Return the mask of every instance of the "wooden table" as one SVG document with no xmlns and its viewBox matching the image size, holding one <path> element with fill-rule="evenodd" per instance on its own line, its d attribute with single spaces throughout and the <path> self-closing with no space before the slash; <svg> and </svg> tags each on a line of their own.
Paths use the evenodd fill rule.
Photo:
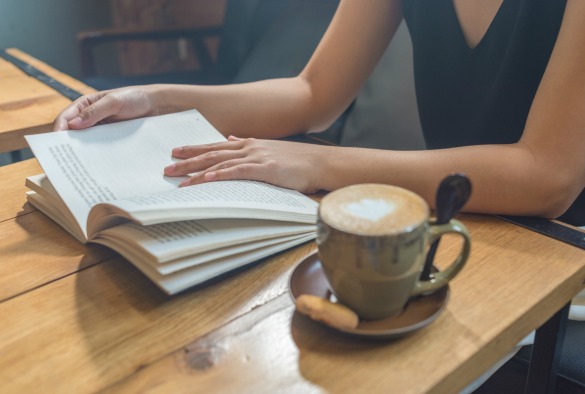
<svg viewBox="0 0 585 394">
<path fill-rule="evenodd" d="M 294 313 L 288 290 L 289 275 L 297 262 L 315 250 L 314 244 L 306 244 L 274 257 L 230 277 L 174 297 L 167 297 L 124 259 L 103 247 L 81 245 L 52 221 L 25 202 L 24 178 L 42 171 L 34 159 L 0 168 L 0 383 L 0 392 L 166 392 L 324 392 L 454 392 L 464 387 L 508 352 L 519 339 L 557 313 L 585 284 L 585 251 L 489 216 L 471 215 L 461 217 L 473 237 L 473 251 L 467 267 L 452 283 L 451 299 L 443 315 L 428 328 L 396 341 L 372 342 L 346 338 Z M 49 130 L 54 116 L 70 101 L 0 59 L 0 145 L 4 151 L 25 147 L 22 135 Z M 83 94 L 92 90 L 17 50 L 8 51 Z M 438 259 L 458 251 L 455 239 L 443 240 Z"/>
<path fill-rule="evenodd" d="M 25 202 L 24 177 L 42 172 L 34 159 L 0 168 L 0 318 L 0 393 L 27 392 L 233 392 L 381 392 L 412 393 L 425 392 L 450 393 L 463 388 L 509 351 L 519 340 L 562 308 L 583 286 L 585 279 L 585 251 L 489 216 L 466 215 L 461 218 L 468 227 L 474 243 L 468 266 L 451 284 L 451 299 L 445 312 L 432 325 L 400 340 L 377 342 L 349 339 L 294 313 L 288 290 L 289 275 L 298 261 L 315 250 L 314 244 L 303 245 L 211 285 L 173 297 L 167 297 L 124 259 L 102 247 L 81 245 L 53 222 Z M 443 240 L 440 255 L 452 254 L 459 248 L 456 239 Z"/>
<path fill-rule="evenodd" d="M 55 90 L 26 73 L 7 60 L 0 58 L 0 153 L 18 150 L 27 147 L 23 135 L 50 131 L 53 120 L 64 107 L 72 101 Z M 94 92 L 95 90 L 71 77 L 56 70 L 42 62 L 16 49 L 7 49 L 6 53 L 24 62 L 57 81 L 83 94 Z"/>
</svg>

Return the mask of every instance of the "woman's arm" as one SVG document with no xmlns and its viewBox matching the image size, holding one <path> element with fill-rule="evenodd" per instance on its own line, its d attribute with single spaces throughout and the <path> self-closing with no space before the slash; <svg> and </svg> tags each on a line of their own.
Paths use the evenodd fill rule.
<svg viewBox="0 0 585 394">
<path fill-rule="evenodd" d="M 474 182 L 474 195 L 465 209 L 478 212 L 556 217 L 565 211 L 585 185 L 585 53 L 582 49 L 585 38 L 585 2 L 578 0 L 569 0 L 556 45 L 532 105 L 523 135 L 518 143 L 507 145 L 487 145 L 418 152 L 400 152 L 353 148 L 321 147 L 302 148 L 278 141 L 240 140 L 232 138 L 230 142 L 213 146 L 187 147 L 173 153 L 180 158 L 190 158 L 167 170 L 167 174 L 174 175 L 198 172 L 189 183 L 226 179 L 257 179 L 299 189 L 308 192 L 320 189 L 331 190 L 350 184 L 369 182 L 378 182 L 399 185 L 416 191 L 432 204 L 435 190 L 440 180 L 450 172 L 465 172 Z"/>
<path fill-rule="evenodd" d="M 387 180 L 416 190 L 430 200 L 439 179 L 452 170 L 466 172 L 474 182 L 474 195 L 467 207 L 469 211 L 552 217 L 558 216 L 566 210 L 585 186 L 585 53 L 582 49 L 585 38 L 585 27 L 582 22 L 585 17 L 585 3 L 578 0 L 569 0 L 554 50 L 532 105 L 522 137 L 518 143 L 509 145 L 476 146 L 417 153 L 396 152 L 390 156 L 379 156 L 377 165 L 383 166 L 393 173 Z"/>
<path fill-rule="evenodd" d="M 268 80 L 245 84 L 214 86 L 159 85 L 121 89 L 100 93 L 82 98 L 65 110 L 55 121 L 54 129 L 79 129 L 88 127 L 100 121 L 115 121 L 136 117 L 181 111 L 196 108 L 219 130 L 226 135 L 235 134 L 246 137 L 277 138 L 303 132 L 323 130 L 335 120 L 353 100 L 363 82 L 377 63 L 401 21 L 402 15 L 399 0 L 343 0 L 322 40 L 308 64 L 301 74 L 294 78 Z"/>
</svg>

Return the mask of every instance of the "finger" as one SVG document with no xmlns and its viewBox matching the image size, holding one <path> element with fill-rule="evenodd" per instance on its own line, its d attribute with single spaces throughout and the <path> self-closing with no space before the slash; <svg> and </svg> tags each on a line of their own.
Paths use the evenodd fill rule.
<svg viewBox="0 0 585 394">
<path fill-rule="evenodd" d="M 88 99 L 89 105 L 84 108 L 80 111 L 78 116 L 69 121 L 68 125 L 70 129 L 83 129 L 94 125 L 101 121 L 118 113 L 123 103 L 113 95 L 105 95 L 101 98 L 99 98 L 94 102 L 90 102 L 94 100 Z"/>
<path fill-rule="evenodd" d="M 241 141 L 244 139 L 234 136 L 235 135 L 231 135 L 228 137 L 228 141 Z"/>
<path fill-rule="evenodd" d="M 55 120 L 52 127 L 52 130 L 55 131 L 69 130 L 68 123 L 68 121 L 64 118 L 60 116 L 55 119 Z"/>
<path fill-rule="evenodd" d="M 85 108 L 101 98 L 105 94 L 103 91 L 98 93 L 92 94 L 80 97 L 63 110 L 56 118 L 53 124 L 53 131 L 64 130 L 70 130 L 69 122 L 79 116 L 80 112 Z"/>
<path fill-rule="evenodd" d="M 203 177 L 204 173 L 202 172 L 198 172 L 200 173 L 196 173 L 184 180 L 179 184 L 179 187 L 185 187 L 187 186 L 199 184 L 204 182 L 204 178 Z"/>
<path fill-rule="evenodd" d="M 175 148 L 172 151 L 172 156 L 177 158 L 186 159 L 195 157 L 209 152 L 223 150 L 237 150 L 242 148 L 243 144 L 239 142 L 224 141 L 222 142 L 199 145 L 184 146 Z"/>
<path fill-rule="evenodd" d="M 232 180 L 250 180 L 265 181 L 262 178 L 262 165 L 254 163 L 237 163 L 235 165 L 217 169 L 212 169 L 201 175 L 205 182 Z"/>
<path fill-rule="evenodd" d="M 261 165 L 253 163 L 238 162 L 240 163 L 235 163 L 231 166 L 227 166 L 223 168 L 215 168 L 208 171 L 202 171 L 183 181 L 180 185 L 181 187 L 214 181 L 235 180 L 253 180 L 264 181 L 261 177 Z"/>
<path fill-rule="evenodd" d="M 164 174 L 170 176 L 181 176 L 204 170 L 206 170 L 218 165 L 224 164 L 225 165 L 230 162 L 244 157 L 244 153 L 240 150 L 227 150 L 225 151 L 213 151 L 205 153 L 189 159 L 183 160 L 168 166 L 164 170 Z"/>
<path fill-rule="evenodd" d="M 86 107 L 97 99 L 93 96 L 98 96 L 101 94 L 99 93 L 83 96 L 79 98 L 72 103 L 59 114 L 53 123 L 53 131 L 64 130 L 69 130 L 69 122 L 79 116 L 79 113 Z"/>
</svg>

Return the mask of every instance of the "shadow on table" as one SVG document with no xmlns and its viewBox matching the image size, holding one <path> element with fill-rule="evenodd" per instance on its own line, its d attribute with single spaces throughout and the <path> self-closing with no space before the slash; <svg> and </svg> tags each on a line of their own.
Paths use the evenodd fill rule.
<svg viewBox="0 0 585 394">
<path fill-rule="evenodd" d="M 209 333 L 261 306 L 286 290 L 288 274 L 295 260 L 285 256 L 290 253 L 294 256 L 305 251 L 302 247 L 277 256 L 268 264 L 262 261 L 255 265 L 196 287 L 174 296 L 166 295 L 127 261 L 120 257 L 99 264 L 76 275 L 76 291 L 75 298 L 78 322 L 84 346 L 91 362 L 95 378 L 101 382 L 108 382 L 105 387 L 144 368 L 165 356 L 181 349 Z M 307 245 L 306 254 L 312 246 Z"/>
<path fill-rule="evenodd" d="M 328 392 L 338 392 L 353 387 L 357 390 L 368 391 L 400 392 L 401 388 L 415 386 L 422 391 L 426 389 L 422 386 L 426 374 L 451 357 L 449 352 L 439 347 L 435 353 L 439 356 L 431 360 L 423 360 L 418 373 L 411 357 L 413 345 L 427 347 L 441 338 L 446 330 L 440 328 L 433 330 L 433 325 L 455 325 L 461 333 L 462 348 L 477 342 L 477 336 L 470 332 L 447 310 L 435 323 L 414 333 L 395 339 L 365 339 L 351 337 L 328 328 L 298 313 L 293 314 L 291 325 L 291 334 L 299 353 L 298 361 L 300 374 L 310 382 L 323 388 Z M 385 368 L 392 371 L 393 381 L 380 378 Z M 399 381 L 403 371 L 410 381 Z M 420 376 L 419 384 L 414 376 Z M 457 348 L 451 350 L 457 353 Z M 354 373 L 359 368 L 359 373 Z"/>
</svg>

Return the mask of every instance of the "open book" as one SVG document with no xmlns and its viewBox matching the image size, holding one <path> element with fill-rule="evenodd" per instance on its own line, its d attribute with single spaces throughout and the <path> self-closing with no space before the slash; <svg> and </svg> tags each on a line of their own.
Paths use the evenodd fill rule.
<svg viewBox="0 0 585 394">
<path fill-rule="evenodd" d="M 195 110 L 180 113 L 140 119 L 98 126 L 82 131 L 65 131 L 29 136 L 25 138 L 46 173 L 27 178 L 27 200 L 83 243 L 90 242 L 104 245 L 120 253 L 167 293 L 173 294 L 224 273 L 314 238 L 317 203 L 298 192 L 259 182 L 247 181 L 212 182 L 181 188 L 177 185 L 186 178 L 163 176 L 163 168 L 172 163 L 171 150 L 176 147 L 224 141 L 224 137 Z"/>
</svg>

